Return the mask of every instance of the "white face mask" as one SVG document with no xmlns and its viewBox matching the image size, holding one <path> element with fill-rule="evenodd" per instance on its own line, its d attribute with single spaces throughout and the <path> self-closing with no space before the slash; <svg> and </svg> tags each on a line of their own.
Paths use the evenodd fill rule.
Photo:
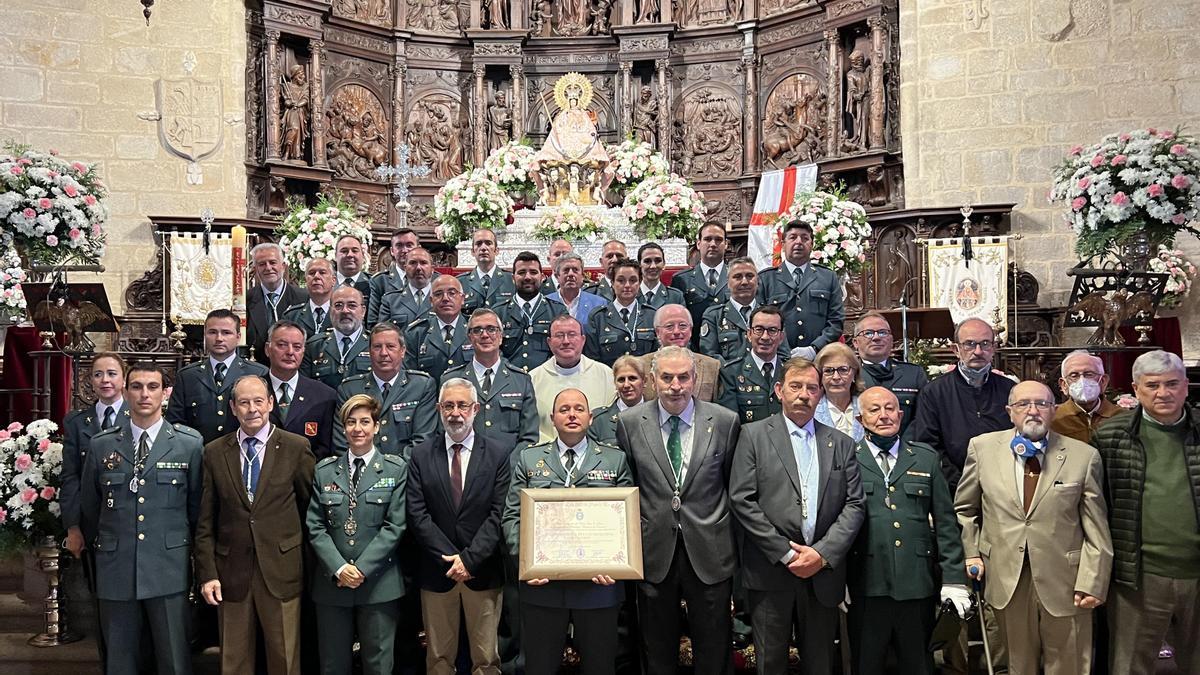
<svg viewBox="0 0 1200 675">
<path fill-rule="evenodd" d="M 1092 403 L 1099 399 L 1100 393 L 1099 383 L 1093 380 L 1084 378 L 1080 378 L 1069 385 L 1068 391 L 1072 399 L 1078 403 Z"/>
</svg>

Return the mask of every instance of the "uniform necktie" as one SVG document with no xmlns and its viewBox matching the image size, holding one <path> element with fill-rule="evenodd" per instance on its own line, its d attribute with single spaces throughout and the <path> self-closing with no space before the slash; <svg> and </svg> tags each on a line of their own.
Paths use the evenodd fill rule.
<svg viewBox="0 0 1200 675">
<path fill-rule="evenodd" d="M 480 280 L 481 287 L 484 295 L 486 296 L 490 289 L 490 275 L 483 275 Z"/>
<path fill-rule="evenodd" d="M 278 312 L 277 305 L 280 293 L 276 292 L 268 292 L 268 303 L 270 307 L 271 318 L 273 323 L 278 320 Z"/>
<path fill-rule="evenodd" d="M 628 308 L 621 308 L 620 312 L 623 323 L 628 327 L 630 318 L 630 313 Z"/>
<path fill-rule="evenodd" d="M 749 324 L 750 305 L 744 305 L 740 307 L 739 311 L 742 317 L 744 323 Z"/>
<path fill-rule="evenodd" d="M 680 430 L 681 417 L 673 415 L 668 419 L 671 426 L 667 445 L 667 449 L 672 468 L 677 476 L 681 474 L 682 458 L 682 446 Z"/>
<path fill-rule="evenodd" d="M 797 267 L 794 271 L 793 275 L 795 284 L 798 288 L 801 284 L 803 273 L 803 268 Z"/>
<path fill-rule="evenodd" d="M 365 460 L 361 457 L 356 457 L 354 460 L 354 465 L 351 480 L 352 488 L 352 492 L 357 493 L 358 486 L 360 481 L 362 472 L 365 466 Z"/>
<path fill-rule="evenodd" d="M 417 290 L 414 294 L 415 299 L 418 306 L 423 305 L 424 297 L 424 290 Z"/>
<path fill-rule="evenodd" d="M 139 475 L 147 459 L 150 449 L 150 439 L 148 431 L 143 431 L 139 439 L 135 456 L 135 466 Z"/>
<path fill-rule="evenodd" d="M 349 336 L 342 336 L 342 349 L 341 360 L 344 364 L 348 358 L 352 343 Z"/>
<path fill-rule="evenodd" d="M 255 450 L 257 440 L 252 437 L 247 439 L 243 442 L 244 452 L 243 480 L 248 494 L 252 501 L 254 496 L 259 478 L 261 465 L 259 455 Z"/>
<path fill-rule="evenodd" d="M 523 304 L 523 308 L 522 310 L 526 318 L 526 323 L 531 325 L 533 318 L 533 301 L 525 301 Z"/>
<path fill-rule="evenodd" d="M 343 282 L 343 286 L 344 285 L 348 287 L 352 287 L 354 286 L 354 282 L 353 278 L 349 277 L 346 277 Z"/>
<path fill-rule="evenodd" d="M 773 362 L 764 362 L 762 368 L 762 375 L 764 379 L 768 386 L 772 384 L 773 366 Z"/>
<path fill-rule="evenodd" d="M 572 448 L 567 448 L 565 455 L 565 462 L 564 467 L 567 473 L 567 484 L 570 485 L 572 481 L 572 476 L 576 463 L 576 451 Z"/>
<path fill-rule="evenodd" d="M 715 268 L 710 268 L 707 275 L 708 283 L 710 289 L 715 289 L 717 285 L 718 279 L 717 272 Z"/>
<path fill-rule="evenodd" d="M 286 422 L 287 415 L 291 399 L 291 395 L 289 391 L 289 386 L 287 382 L 281 382 L 279 386 L 278 402 L 279 414 L 282 421 Z"/>
<path fill-rule="evenodd" d="M 1025 512 L 1029 512 L 1039 480 L 1041 471 L 1040 460 L 1035 456 L 1026 459 L 1025 463 L 1023 504 Z"/>
<path fill-rule="evenodd" d="M 453 504 L 456 509 L 460 506 L 463 494 L 463 480 L 461 464 L 461 453 L 464 447 L 462 443 L 454 443 L 451 447 L 453 453 L 450 470 L 451 495 Z"/>
<path fill-rule="evenodd" d="M 653 293 L 649 292 L 645 292 L 643 299 L 644 304 L 649 305 L 653 302 Z"/>
<path fill-rule="evenodd" d="M 218 389 L 223 388 L 227 367 L 222 361 L 216 364 L 214 375 L 214 381 Z"/>
<path fill-rule="evenodd" d="M 114 408 L 108 405 L 105 409 L 101 426 L 102 430 L 106 430 L 113 426 L 114 422 Z"/>
<path fill-rule="evenodd" d="M 325 315 L 325 310 L 321 307 L 316 307 L 314 311 L 314 322 L 317 329 L 319 330 L 323 323 Z"/>
<path fill-rule="evenodd" d="M 453 340 L 453 327 L 448 325 L 443 327 L 443 335 L 445 343 L 448 345 L 452 344 Z"/>
<path fill-rule="evenodd" d="M 484 396 L 489 396 L 493 381 L 491 368 L 487 368 L 484 372 L 483 380 L 481 385 L 481 389 Z"/>
<path fill-rule="evenodd" d="M 880 450 L 878 455 L 885 478 L 890 478 L 890 473 L 892 468 L 890 452 L 886 450 Z"/>
<path fill-rule="evenodd" d="M 382 396 L 385 401 L 388 397 L 391 389 L 391 383 L 385 382 L 382 386 Z"/>
</svg>

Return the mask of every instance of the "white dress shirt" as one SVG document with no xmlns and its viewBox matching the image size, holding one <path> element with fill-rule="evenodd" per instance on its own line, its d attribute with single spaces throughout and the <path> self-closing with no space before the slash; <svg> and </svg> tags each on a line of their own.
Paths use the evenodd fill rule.
<svg viewBox="0 0 1200 675">
<path fill-rule="evenodd" d="M 461 487 L 465 487 L 465 480 L 467 473 L 467 469 L 472 453 L 475 435 L 472 429 L 468 434 L 461 442 L 453 440 L 449 434 L 444 434 L 448 467 L 448 475 L 453 477 L 453 468 L 454 452 L 451 446 L 457 443 L 461 444 L 462 448 L 459 453 L 460 466 L 463 483 Z"/>
<path fill-rule="evenodd" d="M 566 471 L 567 464 L 567 450 L 573 450 L 575 454 L 574 462 L 575 464 L 574 468 L 568 475 L 566 483 L 567 487 L 571 487 L 579 477 L 578 473 L 580 464 L 586 455 L 588 442 L 586 435 L 579 443 L 574 446 L 566 446 L 561 439 L 556 440 L 557 449 L 558 449 L 560 462 Z"/>
<path fill-rule="evenodd" d="M 152 448 L 164 423 L 164 419 L 160 416 L 157 421 L 148 428 L 144 429 L 131 422 L 131 436 L 135 452 L 143 434 L 149 434 L 149 447 Z"/>
<path fill-rule="evenodd" d="M 289 399 L 294 399 L 296 394 L 296 388 L 298 384 L 299 374 L 297 371 L 289 380 L 285 381 L 278 378 L 272 373 L 269 375 L 271 383 L 277 402 L 281 399 L 280 385 L 286 383 L 288 388 Z"/>
</svg>

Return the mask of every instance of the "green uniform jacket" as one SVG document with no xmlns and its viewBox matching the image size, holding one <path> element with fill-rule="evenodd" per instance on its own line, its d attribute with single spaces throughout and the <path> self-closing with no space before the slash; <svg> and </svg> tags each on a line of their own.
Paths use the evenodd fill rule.
<svg viewBox="0 0 1200 675">
<path fill-rule="evenodd" d="M 317 560 L 313 574 L 311 592 L 314 602 L 338 606 L 351 606 L 372 604 L 399 599 L 405 592 L 397 555 L 397 545 L 406 528 L 405 501 L 408 468 L 405 459 L 377 451 L 369 464 L 364 467 L 356 492 L 352 492 L 349 453 L 324 459 L 315 468 L 312 495 L 306 518 L 308 532 Z M 346 562 L 355 565 L 365 577 L 364 583 L 356 589 L 337 587 L 336 572 Z M 354 505 L 352 534 L 348 533 L 352 501 Z"/>
<path fill-rule="evenodd" d="M 502 349 L 504 357 L 516 369 L 528 372 L 544 363 L 550 358 L 551 354 L 548 345 L 551 319 L 568 311 L 562 303 L 543 296 L 537 299 L 531 322 L 525 315 L 520 305 L 520 296 L 514 295 L 508 301 L 493 307 L 500 319 L 503 331 Z"/>
<path fill-rule="evenodd" d="M 365 328 L 352 343 L 345 363 L 342 359 L 341 341 L 343 336 L 335 330 L 331 329 L 312 337 L 306 342 L 305 354 L 300 370 L 301 374 L 321 382 L 336 390 L 347 378 L 370 371 L 369 339 Z"/>
<path fill-rule="evenodd" d="M 437 387 L 433 379 L 421 372 L 400 370 L 385 400 L 372 372 L 348 378 L 337 390 L 338 398 L 335 410 L 339 411 L 348 399 L 357 394 L 367 394 L 379 401 L 384 409 L 380 425 L 375 437 L 375 448 L 384 454 L 399 455 L 407 459 L 413 446 L 427 439 L 435 432 L 437 424 L 436 400 L 437 396 Z M 338 456 L 346 454 L 348 447 L 342 423 L 339 416 L 335 419 L 333 452 Z"/>
<path fill-rule="evenodd" d="M 616 446 L 616 427 L 619 411 L 619 398 L 610 405 L 592 410 L 592 422 L 588 430 L 588 437 L 598 442 Z"/>
<path fill-rule="evenodd" d="M 168 405 L 165 417 L 168 424 L 189 426 L 199 432 L 206 443 L 232 432 L 238 428 L 238 422 L 232 415 L 231 401 L 232 387 L 239 377 L 252 374 L 267 378 L 269 370 L 263 365 L 245 360 L 239 356 L 234 358 L 226 373 L 221 388 L 216 385 L 209 358 L 206 354 L 200 361 L 192 363 L 178 371 Z"/>
<path fill-rule="evenodd" d="M 701 326 L 704 314 L 711 306 L 723 304 L 729 299 L 728 276 L 728 264 L 722 264 L 715 286 L 710 286 L 703 273 L 701 266 L 699 264 L 672 275 L 671 286 L 683 292 L 685 303 L 692 317 L 693 326 Z M 693 336 L 693 349 L 700 346 L 697 336 Z M 705 352 L 716 358 L 716 353 Z"/>
<path fill-rule="evenodd" d="M 738 310 L 734 308 L 730 300 L 720 304 L 714 304 L 705 311 L 699 326 L 699 346 L 702 353 L 719 358 L 724 362 L 728 363 L 745 355 L 751 350 L 747 337 L 748 325 Z"/>
<path fill-rule="evenodd" d="M 537 405 L 533 385 L 529 375 L 513 367 L 501 357 L 494 369 L 491 389 L 487 395 L 482 392 L 472 361 L 444 372 L 441 379 L 442 383 L 452 378 L 463 378 L 475 385 L 480 407 L 474 422 L 474 431 L 482 435 L 496 432 L 515 435 L 518 447 L 535 444 L 540 437 Z"/>
<path fill-rule="evenodd" d="M 424 372 L 437 381 L 446 370 L 457 367 L 472 360 L 474 355 L 473 347 L 467 338 L 467 319 L 458 316 L 452 330 L 452 337 L 449 343 L 445 341 L 439 320 L 434 314 L 430 313 L 412 322 L 405 327 L 405 365 L 406 369 Z"/>
<path fill-rule="evenodd" d="M 844 322 L 843 296 L 840 283 L 835 273 L 827 267 L 810 262 L 798 286 L 783 264 L 776 268 L 768 268 L 759 272 L 758 303 L 776 305 L 784 315 L 784 327 L 787 337 L 787 344 L 793 347 L 811 346 L 818 351 L 831 342 L 838 341 L 842 334 Z"/>
<path fill-rule="evenodd" d="M 892 392 L 898 399 L 900 408 L 903 412 L 901 423 L 901 436 L 905 435 L 915 416 L 919 392 L 929 381 L 925 368 L 890 358 L 886 366 L 873 364 L 864 362 L 860 375 L 864 389 L 879 385 Z"/>
<path fill-rule="evenodd" d="M 718 399 L 720 405 L 738 414 L 740 423 L 745 424 L 763 420 L 781 411 L 781 403 L 774 390 L 774 385 L 779 381 L 784 359 L 777 359 L 769 382 L 764 379 L 762 372 L 749 353 L 742 357 L 729 362 L 721 369 L 721 393 Z"/>
<path fill-rule="evenodd" d="M 370 278 L 369 285 L 369 300 L 365 300 L 367 304 L 366 325 L 372 326 L 377 322 L 380 309 L 384 296 L 393 291 L 399 291 L 407 286 L 407 280 L 404 274 L 396 268 L 394 263 L 385 270 L 377 273 Z"/>
<path fill-rule="evenodd" d="M 937 595 L 940 584 L 966 584 L 963 549 L 951 495 L 941 469 L 940 458 L 932 447 L 922 443 L 903 441 L 887 481 L 865 440 L 857 444 L 856 457 L 860 468 L 866 516 L 849 555 L 847 583 L 852 597 L 887 597 L 899 601 L 922 599 Z"/>
<path fill-rule="evenodd" d="M 332 328 L 330 312 L 327 310 L 322 319 L 321 326 L 316 326 L 313 312 L 310 307 L 309 300 L 303 302 L 292 304 L 283 311 L 280 317 L 294 322 L 301 326 L 305 333 L 307 340 Z"/>
<path fill-rule="evenodd" d="M 585 355 L 610 367 L 621 356 L 628 354 L 639 356 L 658 350 L 658 342 L 654 328 L 655 310 L 638 302 L 632 311 L 637 313 L 632 318 L 633 326 L 629 327 L 622 319 L 616 305 L 611 302 L 594 310 L 589 317 L 586 330 Z"/>
<path fill-rule="evenodd" d="M 483 307 L 491 308 L 511 298 L 516 292 L 514 278 L 510 272 L 495 268 L 492 272 L 486 292 L 477 273 L 477 269 L 457 275 L 463 289 L 464 295 L 463 314 L 467 318 L 476 309 Z"/>
</svg>

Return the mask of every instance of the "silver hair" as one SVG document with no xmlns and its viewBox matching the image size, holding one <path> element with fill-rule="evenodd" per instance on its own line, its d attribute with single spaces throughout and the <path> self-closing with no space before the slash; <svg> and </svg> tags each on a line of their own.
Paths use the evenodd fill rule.
<svg viewBox="0 0 1200 675">
<path fill-rule="evenodd" d="M 578 261 L 581 267 L 584 267 L 583 258 L 578 254 L 573 251 L 569 251 L 560 256 L 555 262 L 553 272 L 557 276 L 561 267 L 564 262 L 572 260 Z"/>
<path fill-rule="evenodd" d="M 1160 350 L 1155 350 L 1143 354 L 1136 359 L 1132 367 L 1132 377 L 1135 384 L 1142 376 L 1153 375 L 1160 375 L 1174 372 L 1186 378 L 1186 369 L 1181 358 L 1176 354 Z"/>
<path fill-rule="evenodd" d="M 695 353 L 687 347 L 669 345 L 659 349 L 652 357 L 651 366 L 651 372 L 657 373 L 658 369 L 658 362 L 663 359 L 674 358 L 686 358 L 691 364 L 691 369 L 694 374 L 697 368 L 697 361 Z"/>
<path fill-rule="evenodd" d="M 328 266 L 331 272 L 335 271 L 335 266 L 333 261 L 327 258 L 321 257 L 314 257 L 305 265 L 305 272 L 312 268 L 314 264 L 322 263 Z"/>
<path fill-rule="evenodd" d="M 468 390 L 470 394 L 470 398 L 473 403 L 478 403 L 478 395 L 474 384 L 463 378 L 456 377 L 448 379 L 440 385 L 438 400 L 440 401 L 444 399 L 445 392 L 450 389 L 457 388 L 463 388 Z"/>
<path fill-rule="evenodd" d="M 252 262 L 257 252 L 265 250 L 271 250 L 275 251 L 281 261 L 286 263 L 286 259 L 283 247 L 279 244 L 274 242 L 265 242 L 255 245 L 250 252 L 250 259 Z"/>
<path fill-rule="evenodd" d="M 1093 363 L 1098 365 L 1098 370 L 1101 375 L 1105 375 L 1105 368 L 1103 360 L 1096 355 L 1091 353 L 1084 349 L 1079 349 L 1068 353 L 1063 359 L 1060 366 L 1060 373 L 1064 380 L 1067 376 L 1067 362 L 1073 358 L 1086 356 L 1093 360 Z"/>
<path fill-rule="evenodd" d="M 693 324 L 691 313 L 687 310 L 686 306 L 675 303 L 672 303 L 661 306 L 658 310 L 655 311 L 654 324 L 655 330 L 661 326 L 660 317 L 669 308 L 677 308 L 683 312 L 689 324 Z"/>
</svg>

